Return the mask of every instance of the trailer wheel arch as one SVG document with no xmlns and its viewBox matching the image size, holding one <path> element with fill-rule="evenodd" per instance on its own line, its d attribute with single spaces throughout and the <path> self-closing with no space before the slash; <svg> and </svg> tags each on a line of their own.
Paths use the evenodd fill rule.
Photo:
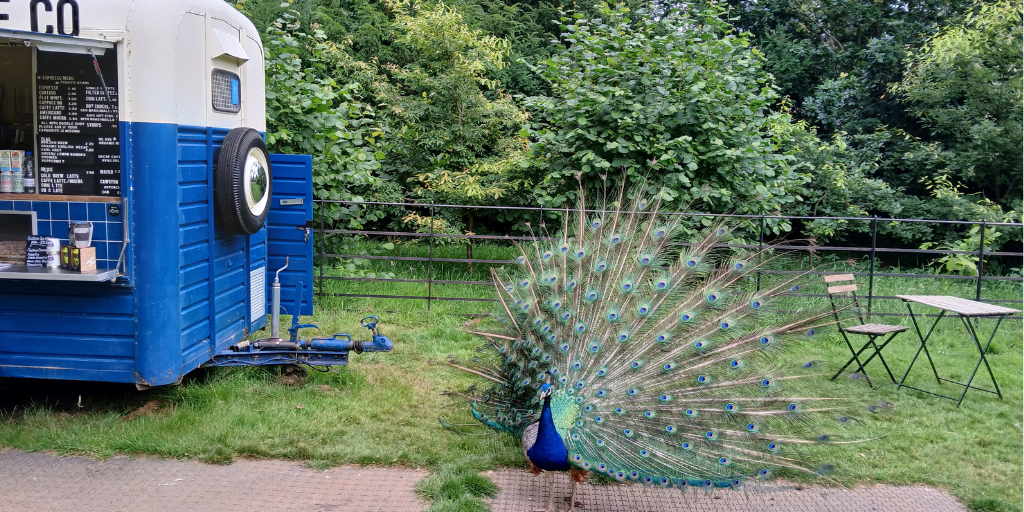
<svg viewBox="0 0 1024 512">
<path fill-rule="evenodd" d="M 266 221 L 270 208 L 270 199 L 272 195 L 272 171 L 268 152 L 262 136 L 254 128 L 233 128 L 226 136 L 220 149 L 214 173 L 214 193 L 217 209 L 229 230 L 244 235 L 252 235 L 259 231 Z"/>
</svg>

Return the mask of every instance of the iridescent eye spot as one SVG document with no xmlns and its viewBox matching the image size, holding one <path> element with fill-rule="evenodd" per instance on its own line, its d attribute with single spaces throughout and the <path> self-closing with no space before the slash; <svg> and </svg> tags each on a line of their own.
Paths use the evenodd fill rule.
<svg viewBox="0 0 1024 512">
<path fill-rule="evenodd" d="M 689 312 L 684 312 L 684 313 L 680 315 L 680 321 L 685 322 L 690 322 L 693 318 L 693 314 Z"/>
<path fill-rule="evenodd" d="M 560 347 L 560 351 L 564 352 L 568 352 L 568 351 L 570 347 L 568 343 L 562 343 Z"/>
<path fill-rule="evenodd" d="M 574 370 L 578 370 L 582 367 L 582 363 L 578 360 L 573 363 L 572 367 Z"/>
<path fill-rule="evenodd" d="M 721 236 L 726 234 L 726 230 L 723 228 L 719 228 L 716 232 L 717 235 Z"/>
<path fill-rule="evenodd" d="M 594 267 L 597 272 L 601 272 L 607 269 L 607 263 L 604 261 L 600 261 Z"/>
<path fill-rule="evenodd" d="M 772 473 L 769 469 L 761 469 L 758 474 L 759 478 L 763 479 L 766 478 L 770 477 Z"/>
<path fill-rule="evenodd" d="M 724 329 L 729 329 L 733 325 L 730 321 L 726 320 L 720 324 L 721 329 L 726 330 Z"/>
<path fill-rule="evenodd" d="M 566 311 L 561 314 L 561 317 L 560 317 L 562 321 L 566 321 L 570 319 L 571 315 L 572 315 L 571 312 Z"/>
<path fill-rule="evenodd" d="M 800 290 L 800 286 L 799 285 L 795 285 L 791 287 L 791 291 L 793 292 L 797 292 Z"/>
<path fill-rule="evenodd" d="M 600 344 L 595 342 L 590 345 L 589 349 L 592 353 L 596 353 L 599 352 L 601 347 Z"/>
<path fill-rule="evenodd" d="M 659 400 L 663 402 L 670 402 L 672 399 L 672 395 L 668 394 L 663 394 L 659 396 Z"/>
<path fill-rule="evenodd" d="M 581 258 L 585 257 L 586 253 L 587 252 L 583 249 L 581 248 L 577 249 L 577 250 L 575 254 L 577 258 Z"/>
<path fill-rule="evenodd" d="M 541 329 L 541 331 L 544 333 L 548 333 L 546 332 L 550 331 L 550 325 L 545 324 Z"/>
<path fill-rule="evenodd" d="M 526 257 L 521 255 L 516 258 L 517 263 L 521 264 L 525 264 L 526 260 Z"/>
<path fill-rule="evenodd" d="M 575 328 L 576 332 L 581 333 L 585 332 L 586 328 L 586 326 L 583 322 L 578 322 Z"/>
<path fill-rule="evenodd" d="M 583 380 L 581 380 L 576 383 L 576 388 L 578 389 L 582 389 L 584 386 L 585 388 L 585 381 Z"/>
<path fill-rule="evenodd" d="M 707 431 L 705 434 L 706 439 L 710 440 L 714 440 L 718 438 L 718 436 L 717 432 L 713 431 Z"/>
<path fill-rule="evenodd" d="M 620 407 L 615 409 L 615 413 L 619 415 L 622 415 L 626 413 L 626 409 Z"/>
<path fill-rule="evenodd" d="M 693 345 L 695 349 L 700 350 L 706 347 L 706 342 L 702 340 L 697 340 Z"/>
<path fill-rule="evenodd" d="M 602 463 L 599 463 L 596 467 L 600 472 L 606 471 L 607 467 L 606 464 Z"/>
<path fill-rule="evenodd" d="M 580 438 L 579 434 L 574 433 L 571 437 L 574 441 L 579 441 L 580 439 Z"/>
<path fill-rule="evenodd" d="M 614 321 L 618 319 L 618 315 L 616 310 L 612 310 L 607 313 L 606 318 L 610 321 Z"/>
<path fill-rule="evenodd" d="M 595 415 L 594 420 L 596 423 L 602 423 L 604 420 L 605 419 L 601 416 L 596 416 Z"/>
<path fill-rule="evenodd" d="M 758 300 L 754 300 L 753 302 L 752 300 L 751 307 L 754 309 L 759 309 L 763 306 L 762 302 Z"/>
<path fill-rule="evenodd" d="M 511 285 L 510 285 L 506 287 L 506 291 L 511 293 L 512 292 L 514 291 L 514 287 Z"/>
<path fill-rule="evenodd" d="M 558 368 L 552 368 L 548 371 L 553 375 L 557 375 L 559 372 Z"/>
<path fill-rule="evenodd" d="M 733 267 L 737 270 L 742 270 L 746 267 L 746 263 L 741 261 L 740 262 L 736 262 Z"/>
<path fill-rule="evenodd" d="M 691 258 L 686 261 L 687 268 L 688 267 L 693 268 L 697 266 L 699 263 L 699 259 L 695 258 Z"/>
<path fill-rule="evenodd" d="M 607 368 L 602 367 L 602 368 L 598 370 L 597 375 L 598 377 L 602 377 L 606 375 L 607 373 Z"/>
<path fill-rule="evenodd" d="M 655 285 L 658 290 L 665 290 L 669 287 L 669 283 L 667 279 L 661 279 L 657 281 Z"/>
<path fill-rule="evenodd" d="M 707 299 L 710 302 L 715 302 L 719 299 L 719 295 L 716 293 L 712 293 L 708 294 Z"/>
<path fill-rule="evenodd" d="M 643 415 L 647 418 L 654 418 L 656 415 L 657 414 L 652 411 L 645 411 Z"/>
<path fill-rule="evenodd" d="M 767 448 L 769 451 L 774 452 L 778 451 L 780 449 L 780 445 L 777 443 L 771 442 L 773 443 L 768 443 Z"/>
<path fill-rule="evenodd" d="M 622 284 L 621 288 L 623 291 L 628 292 L 632 290 L 633 289 L 633 285 L 632 281 L 626 281 Z"/>
<path fill-rule="evenodd" d="M 692 443 L 688 442 L 684 442 L 681 444 L 681 448 L 688 451 L 691 451 L 693 447 Z"/>
<path fill-rule="evenodd" d="M 630 337 L 628 332 L 622 331 L 624 332 L 620 332 L 618 338 L 620 342 L 624 342 L 628 341 Z"/>
<path fill-rule="evenodd" d="M 663 364 L 663 370 L 666 371 L 670 371 L 674 369 L 675 368 L 675 364 L 671 362 L 670 362 Z"/>
<path fill-rule="evenodd" d="M 563 254 L 565 254 L 569 251 L 569 247 L 567 245 L 563 244 L 558 249 L 559 252 Z"/>
<path fill-rule="evenodd" d="M 571 279 L 566 285 L 566 290 L 569 291 L 573 290 L 576 287 L 577 283 L 576 279 Z"/>
<path fill-rule="evenodd" d="M 572 459 L 573 461 L 578 463 L 582 461 L 582 457 L 580 455 L 576 454 L 577 455 L 573 455 Z"/>
<path fill-rule="evenodd" d="M 595 229 L 600 227 L 601 225 L 601 221 L 598 219 L 596 219 L 591 222 L 591 227 Z"/>
<path fill-rule="evenodd" d="M 694 409 L 688 409 L 683 413 L 687 416 L 693 418 L 691 417 L 695 417 L 698 415 L 698 411 Z"/>
<path fill-rule="evenodd" d="M 662 333 L 657 335 L 656 340 L 660 343 L 664 343 L 668 341 L 669 337 L 667 333 Z"/>
<path fill-rule="evenodd" d="M 631 479 L 635 479 L 634 480 L 639 478 L 639 473 L 636 471 L 632 471 L 629 476 L 630 476 Z"/>
<path fill-rule="evenodd" d="M 599 389 L 596 394 L 596 396 L 600 397 L 604 397 L 607 393 L 607 391 L 603 389 Z"/>
<path fill-rule="evenodd" d="M 620 481 L 625 479 L 626 474 L 623 472 L 620 471 L 615 473 L 615 478 Z"/>
<path fill-rule="evenodd" d="M 643 457 L 648 457 L 649 455 L 649 451 L 645 449 L 641 449 L 639 452 L 640 456 Z"/>
<path fill-rule="evenodd" d="M 549 251 L 545 251 L 542 255 L 542 259 L 547 260 L 553 257 L 553 253 Z"/>
<path fill-rule="evenodd" d="M 801 407 L 799 403 L 792 403 L 787 406 L 788 411 L 792 412 L 796 412 L 800 411 Z"/>
<path fill-rule="evenodd" d="M 838 421 L 844 423 L 848 422 L 849 421 L 849 417 L 845 416 L 840 416 L 842 417 L 837 418 Z"/>
<path fill-rule="evenodd" d="M 763 345 L 769 345 L 773 343 L 775 339 L 771 336 L 762 336 L 760 339 L 760 343 Z"/>
<path fill-rule="evenodd" d="M 562 385 L 563 384 L 567 383 L 567 377 L 563 376 L 559 378 L 559 381 Z M 573 390 L 569 390 L 570 394 L 572 391 Z"/>
<path fill-rule="evenodd" d="M 586 297 L 588 300 L 593 301 L 597 299 L 598 298 L 598 294 L 596 290 L 592 290 L 590 291 L 589 291 Z"/>
<path fill-rule="evenodd" d="M 530 281 L 525 279 L 520 282 L 520 286 L 524 288 L 528 287 L 530 285 Z"/>
<path fill-rule="evenodd" d="M 774 380 L 769 378 L 768 378 L 761 380 L 761 385 L 764 387 L 770 387 L 774 385 Z"/>
<path fill-rule="evenodd" d="M 562 304 L 561 303 L 559 300 L 556 300 L 551 303 L 551 307 L 554 309 L 560 309 Z"/>
<path fill-rule="evenodd" d="M 525 302 L 521 307 L 522 307 L 523 311 L 527 311 L 531 308 L 531 304 L 529 302 Z"/>
<path fill-rule="evenodd" d="M 545 362 L 549 362 L 551 359 L 551 355 L 549 354 L 545 354 L 542 358 L 543 361 Z"/>
<path fill-rule="evenodd" d="M 646 315 L 648 314 L 650 310 L 650 306 L 649 305 L 645 303 L 640 305 L 637 310 L 638 314 L 642 315 Z"/>
<path fill-rule="evenodd" d="M 818 435 L 818 440 L 822 442 L 825 442 L 830 440 L 830 437 L 827 435 L 820 435 L 819 437 Z"/>
<path fill-rule="evenodd" d="M 664 237 L 667 233 L 667 228 L 663 227 L 662 227 L 655 229 L 654 236 L 658 238 Z"/>
<path fill-rule="evenodd" d="M 631 366 L 632 369 L 638 369 L 642 366 L 643 362 L 639 360 L 635 361 L 633 361 L 630 366 Z"/>
<path fill-rule="evenodd" d="M 669 433 L 675 433 L 676 431 L 677 430 L 675 426 L 669 425 L 670 426 L 666 426 L 665 430 Z"/>
<path fill-rule="evenodd" d="M 732 403 L 727 403 L 724 407 L 725 410 L 729 412 L 733 412 L 737 410 L 736 404 Z"/>
<path fill-rule="evenodd" d="M 702 485 L 706 488 L 709 489 L 713 488 L 714 484 L 713 481 L 709 480 L 705 480 Z"/>
<path fill-rule="evenodd" d="M 624 429 L 623 432 L 626 437 L 632 437 L 633 435 L 633 431 L 634 430 L 626 428 L 628 429 Z"/>
<path fill-rule="evenodd" d="M 731 462 L 729 458 L 727 457 L 722 457 L 717 461 L 722 465 L 729 465 Z"/>
<path fill-rule="evenodd" d="M 627 390 L 627 395 L 630 396 L 634 396 L 638 394 L 638 389 L 634 388 L 631 388 Z"/>
<path fill-rule="evenodd" d="M 600 439 L 596 440 L 596 445 L 600 447 L 604 447 L 605 446 L 605 442 L 603 439 Z"/>
<path fill-rule="evenodd" d="M 653 483 L 653 478 L 649 477 L 645 477 L 644 480 L 645 483 Z"/>
<path fill-rule="evenodd" d="M 618 244 L 622 239 L 621 235 L 619 234 L 615 234 L 610 238 L 610 242 L 613 244 Z"/>
<path fill-rule="evenodd" d="M 759 431 L 759 425 L 756 423 L 748 423 L 746 426 L 747 431 L 753 433 L 755 433 Z"/>
<path fill-rule="evenodd" d="M 806 334 L 808 335 L 806 336 L 813 336 L 816 334 L 816 330 L 814 329 L 809 329 Z"/>
<path fill-rule="evenodd" d="M 650 265 L 653 260 L 653 259 L 652 255 L 648 254 L 643 254 L 639 259 L 639 263 L 642 265 Z"/>
<path fill-rule="evenodd" d="M 699 375 L 697 378 L 697 382 L 701 384 L 706 384 L 710 382 L 710 378 L 706 375 Z"/>
</svg>

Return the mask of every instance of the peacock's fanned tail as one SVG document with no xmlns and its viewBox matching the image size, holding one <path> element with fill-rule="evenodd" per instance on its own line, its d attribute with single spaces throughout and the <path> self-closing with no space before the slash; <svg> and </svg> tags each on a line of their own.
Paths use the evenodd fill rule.
<svg viewBox="0 0 1024 512">
<path fill-rule="evenodd" d="M 631 480 L 664 485 L 739 486 L 747 478 L 766 478 L 779 469 L 809 471 L 801 457 L 800 446 L 840 440 L 846 402 L 823 397 L 816 363 L 787 367 L 777 355 L 832 322 L 832 311 L 800 310 L 787 295 L 808 276 L 793 274 L 769 281 L 758 291 L 753 284 L 757 270 L 780 256 L 772 249 L 744 254 L 723 245 L 732 231 L 726 223 L 711 224 L 695 237 L 686 236 L 685 216 L 658 214 L 658 201 L 644 197 L 629 199 L 623 188 L 609 204 L 566 212 L 562 226 L 536 233 L 541 241 L 521 244 L 516 264 L 492 273 L 508 329 L 502 334 L 484 334 L 502 358 L 485 376 L 494 383 L 490 390 L 473 398 L 473 415 L 485 425 L 517 435 L 539 415 L 538 387 L 549 377 L 556 389 L 556 420 L 571 424 L 566 440 L 573 466 L 606 474 L 620 481 Z M 775 306 L 787 300 L 785 311 Z"/>
</svg>

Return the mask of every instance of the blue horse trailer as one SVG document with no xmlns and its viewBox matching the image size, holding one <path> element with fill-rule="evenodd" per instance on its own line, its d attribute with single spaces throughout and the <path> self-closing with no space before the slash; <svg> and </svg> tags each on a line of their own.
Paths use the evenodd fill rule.
<svg viewBox="0 0 1024 512">
<path fill-rule="evenodd" d="M 292 314 L 312 314 L 312 184 L 310 155 L 268 155 L 263 140 L 265 122 L 263 46 L 253 23 L 222 0 L 15 0 L 0 3 L 0 150 L 22 151 L 25 171 L 34 163 L 35 188 L 0 192 L 0 243 L 24 243 L 28 235 L 57 238 L 62 246 L 70 244 L 69 223 L 90 226 L 96 269 L 81 271 L 14 264 L 0 270 L 0 376 L 135 383 L 141 387 L 171 384 L 222 353 L 253 351 L 243 339 L 267 325 L 269 273 L 288 264 L 280 279 L 286 305 Z M 274 360 L 292 357 L 305 347 L 294 343 Z M 337 342 L 329 348 L 343 352 L 352 346 Z"/>
</svg>

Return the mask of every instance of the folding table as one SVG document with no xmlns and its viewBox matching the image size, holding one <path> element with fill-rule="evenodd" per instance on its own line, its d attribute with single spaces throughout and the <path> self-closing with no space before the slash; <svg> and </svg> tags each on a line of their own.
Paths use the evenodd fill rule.
<svg viewBox="0 0 1024 512">
<path fill-rule="evenodd" d="M 1001 394 L 985 355 L 1004 317 L 1021 312 L 1018 310 L 950 296 L 904 295 L 896 295 L 906 304 L 920 341 L 920 346 L 897 387 L 906 387 L 937 396 L 957 401 L 957 408 L 962 402 L 969 388 L 996 394 L 1001 398 Z M 945 316 L 947 312 L 956 313 L 979 351 L 978 361 L 966 384 L 939 377 L 926 344 L 939 321 Z M 904 381 L 923 350 L 938 383 L 945 382 L 958 385 L 964 388 L 959 398 L 947 396 L 906 385 Z M 912 302 L 937 308 L 942 310 L 926 335 L 922 335 L 915 315 L 911 307 Z M 980 343 L 972 318 L 996 318 L 997 321 L 984 347 Z M 970 385 L 983 362 L 995 388 L 994 391 Z"/>
</svg>

